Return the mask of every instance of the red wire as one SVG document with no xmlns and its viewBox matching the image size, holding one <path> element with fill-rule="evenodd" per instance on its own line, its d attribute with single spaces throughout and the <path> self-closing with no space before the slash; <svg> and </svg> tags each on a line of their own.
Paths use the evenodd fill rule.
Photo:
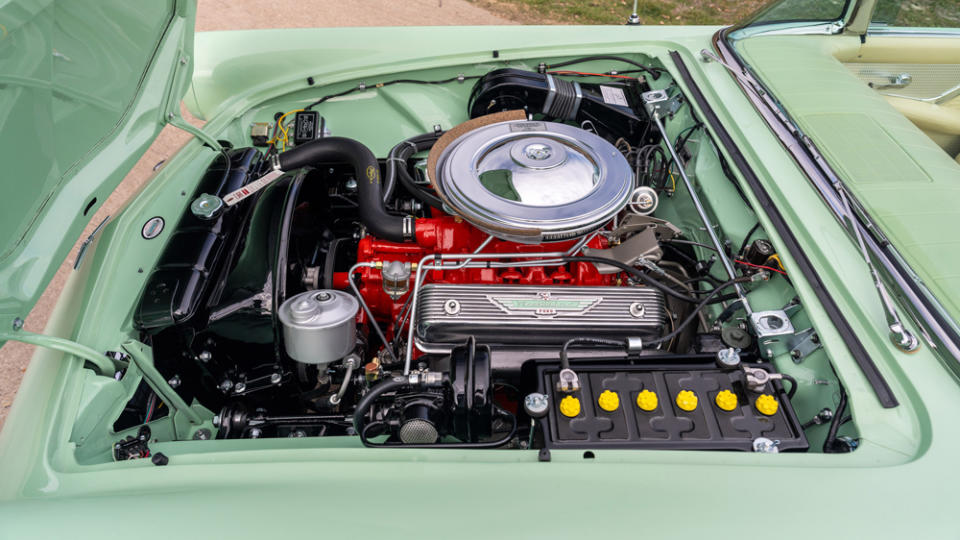
<svg viewBox="0 0 960 540">
<path fill-rule="evenodd" d="M 735 260 L 736 263 L 751 267 L 768 270 L 776 272 L 781 274 L 785 276 L 788 274 L 783 271 L 769 266 L 759 265 L 754 264 L 747 262 L 739 260 Z"/>
<path fill-rule="evenodd" d="M 608 77 L 613 78 L 634 80 L 634 77 L 620 75 L 595 73 L 574 71 L 563 70 L 561 71 L 553 71 L 547 72 L 548 74 L 561 75 L 580 75 L 591 76 Z"/>
</svg>

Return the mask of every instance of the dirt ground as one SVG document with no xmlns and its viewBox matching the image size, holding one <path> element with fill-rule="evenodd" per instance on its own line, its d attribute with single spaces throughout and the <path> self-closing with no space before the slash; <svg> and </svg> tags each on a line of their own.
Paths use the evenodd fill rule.
<svg viewBox="0 0 960 540">
<path fill-rule="evenodd" d="M 273 0 L 266 2 L 251 0 L 199 0 L 196 31 L 272 28 L 358 26 L 445 25 L 511 24 L 509 20 L 491 13 L 464 0 L 310 0 Z M 92 218 L 81 238 L 85 238 L 106 216 L 114 214 L 130 196 L 139 190 L 157 163 L 168 158 L 189 139 L 189 135 L 168 126 L 117 189 Z M 9 343 L 0 350 L 0 429 L 4 422 L 34 348 L 17 342 Z M 38 332 L 43 329 L 71 268 L 77 251 L 75 246 L 35 307 L 26 319 L 26 329 Z"/>
</svg>

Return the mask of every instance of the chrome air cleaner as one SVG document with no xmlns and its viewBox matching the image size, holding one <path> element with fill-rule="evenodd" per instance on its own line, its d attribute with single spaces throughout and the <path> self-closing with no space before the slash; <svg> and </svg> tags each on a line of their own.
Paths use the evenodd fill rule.
<svg viewBox="0 0 960 540">
<path fill-rule="evenodd" d="M 444 201 L 452 210 L 480 229 L 502 239 L 525 243 L 549 242 L 573 238 L 592 232 L 609 220 L 627 204 L 633 188 L 632 171 L 627 161 L 613 145 L 595 134 L 560 123 L 521 120 L 487 124 L 465 132 L 439 151 L 433 182 Z"/>
</svg>

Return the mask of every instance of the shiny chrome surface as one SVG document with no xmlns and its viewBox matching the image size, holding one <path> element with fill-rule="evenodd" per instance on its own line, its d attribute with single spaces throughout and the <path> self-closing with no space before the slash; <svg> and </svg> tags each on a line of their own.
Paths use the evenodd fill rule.
<svg viewBox="0 0 960 540">
<path fill-rule="evenodd" d="M 617 149 L 602 138 L 575 127 L 551 122 L 513 121 L 484 126 L 462 136 L 445 149 L 438 160 L 439 189 L 454 210 L 480 229 L 501 238 L 524 243 L 537 243 L 578 237 L 595 230 L 625 206 L 631 194 L 632 178 L 630 166 Z"/>
<path fill-rule="evenodd" d="M 589 287 L 431 284 L 423 286 L 418 297 L 417 338 L 423 344 L 458 344 L 472 334 L 483 344 L 506 344 L 559 345 L 574 335 L 587 332 L 591 335 L 619 338 L 634 336 L 654 337 L 660 335 L 666 318 L 663 294 L 656 289 L 644 287 Z M 444 308 L 453 300 L 460 307 L 454 314 Z"/>
<path fill-rule="evenodd" d="M 284 344 L 287 354 L 298 362 L 323 365 L 339 360 L 352 352 L 356 342 L 356 315 L 359 309 L 359 303 L 354 297 L 344 292 L 335 290 L 307 291 L 290 298 L 280 306 L 278 315 L 283 328 Z"/>
</svg>

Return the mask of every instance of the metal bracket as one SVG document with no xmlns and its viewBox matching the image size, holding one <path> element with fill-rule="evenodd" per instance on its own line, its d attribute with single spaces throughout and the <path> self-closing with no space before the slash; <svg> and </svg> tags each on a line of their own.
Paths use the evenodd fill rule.
<svg viewBox="0 0 960 540">
<path fill-rule="evenodd" d="M 642 94 L 642 99 L 646 109 L 649 114 L 658 118 L 672 117 L 680 108 L 682 99 L 680 93 L 675 93 L 672 97 L 667 90 L 652 90 Z"/>
<path fill-rule="evenodd" d="M 771 359 L 790 350 L 788 342 L 795 334 L 794 328 L 787 314 L 782 310 L 754 312 L 750 317 L 751 326 L 755 329 L 761 355 L 766 359 Z"/>
<path fill-rule="evenodd" d="M 80 266 L 83 259 L 89 247 L 98 233 L 103 229 L 111 217 L 108 215 L 103 220 L 90 234 L 84 241 L 78 250 L 77 256 L 72 270 L 77 270 Z"/>
<path fill-rule="evenodd" d="M 790 350 L 790 354 L 795 363 L 800 363 L 806 357 L 822 347 L 818 337 L 813 328 L 809 328 L 796 333 L 792 338 L 788 339 L 788 345 Z"/>
</svg>

